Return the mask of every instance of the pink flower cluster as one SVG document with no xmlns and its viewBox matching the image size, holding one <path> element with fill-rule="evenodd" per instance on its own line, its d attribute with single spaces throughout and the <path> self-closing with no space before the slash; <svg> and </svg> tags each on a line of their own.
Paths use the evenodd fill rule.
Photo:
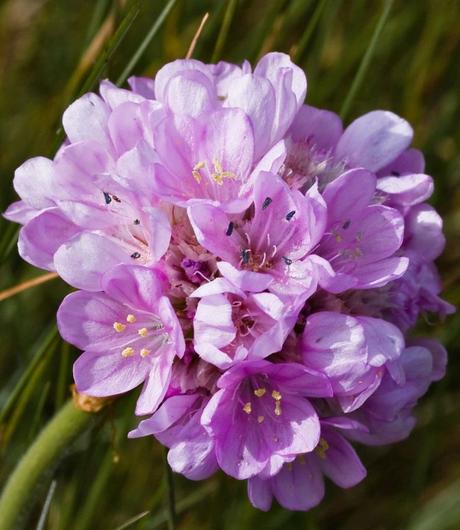
<svg viewBox="0 0 460 530">
<path fill-rule="evenodd" d="M 252 70 L 248 63 L 207 65 L 195 60 L 178 60 L 163 67 L 154 79 L 130 78 L 130 91 L 102 81 L 99 94 L 85 94 L 64 112 L 63 125 L 68 138 L 53 160 L 40 157 L 26 161 L 16 172 L 13 185 L 22 199 L 8 208 L 6 218 L 23 224 L 18 245 L 22 258 L 38 267 L 55 271 L 77 291 L 65 297 L 57 316 L 62 337 L 84 351 L 74 364 L 74 377 L 79 391 L 94 396 L 113 396 L 143 385 L 135 414 L 148 415 L 129 436 L 153 435 L 169 449 L 168 459 L 172 469 L 194 480 L 206 478 L 220 468 L 235 479 L 248 480 L 249 499 L 257 508 L 268 510 L 274 497 L 286 508 L 304 511 L 319 503 L 324 494 L 324 476 L 346 489 L 364 479 L 366 472 L 350 441 L 371 445 L 385 444 L 406 438 L 414 425 L 413 407 L 432 382 L 443 377 L 447 354 L 439 342 L 404 337 L 422 313 L 448 314 L 454 309 L 440 298 L 440 281 L 433 261 L 443 250 L 442 220 L 426 201 L 433 192 L 433 179 L 424 173 L 423 154 L 410 146 L 413 131 L 405 120 L 388 111 L 372 111 L 345 127 L 334 113 L 304 105 L 307 85 L 304 73 L 283 54 L 270 52 Z"/>
</svg>

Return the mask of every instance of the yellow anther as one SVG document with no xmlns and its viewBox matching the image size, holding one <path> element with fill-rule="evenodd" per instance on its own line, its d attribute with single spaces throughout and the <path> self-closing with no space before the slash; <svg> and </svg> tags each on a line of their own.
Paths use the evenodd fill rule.
<svg viewBox="0 0 460 530">
<path fill-rule="evenodd" d="M 211 177 L 218 185 L 222 185 L 225 178 L 233 179 L 237 179 L 236 175 L 232 172 L 228 171 L 223 171 L 222 165 L 221 164 L 219 160 L 215 159 L 213 161 L 214 171 L 211 175 Z"/>
<path fill-rule="evenodd" d="M 213 160 L 214 169 L 216 173 L 222 173 L 223 169 L 221 163 L 216 159 Z"/>
<path fill-rule="evenodd" d="M 148 329 L 144 327 L 138 330 L 138 334 L 143 337 L 146 337 L 148 334 Z"/>
<path fill-rule="evenodd" d="M 123 357 L 129 357 L 134 355 L 134 349 L 131 347 L 126 347 L 121 353 Z"/>
<path fill-rule="evenodd" d="M 293 467 L 293 463 L 292 462 L 288 462 L 286 465 L 287 469 L 290 471 L 292 471 Z"/>
<path fill-rule="evenodd" d="M 317 454 L 321 459 L 325 459 L 326 457 L 327 450 L 329 449 L 329 445 L 327 441 L 323 438 L 320 438 L 320 440 L 316 448 L 315 447 L 315 451 Z"/>
<path fill-rule="evenodd" d="M 254 390 L 254 395 L 260 398 L 264 396 L 266 392 L 266 389 L 263 387 L 259 388 Z"/>
<path fill-rule="evenodd" d="M 114 322 L 113 325 L 114 330 L 117 332 L 122 332 L 125 330 L 126 326 L 126 325 L 119 322 Z"/>
<path fill-rule="evenodd" d="M 145 348 L 142 348 L 140 351 L 140 356 L 144 358 L 144 357 L 148 356 L 151 352 L 151 351 Z"/>
<path fill-rule="evenodd" d="M 128 314 L 126 318 L 126 321 L 129 323 L 135 323 L 136 321 L 136 317 L 132 314 Z"/>
<path fill-rule="evenodd" d="M 282 395 L 279 391 L 275 390 L 273 390 L 271 395 L 273 396 L 271 397 L 277 401 L 278 401 L 282 399 Z"/>
<path fill-rule="evenodd" d="M 243 411 L 249 414 L 252 412 L 252 406 L 250 402 L 247 402 L 243 407 Z"/>
<path fill-rule="evenodd" d="M 259 415 L 257 418 L 258 423 L 260 424 L 264 421 L 264 417 L 263 415 Z"/>
<path fill-rule="evenodd" d="M 195 165 L 192 170 L 192 174 L 196 181 L 200 184 L 202 176 L 201 178 L 200 170 L 204 168 L 205 166 L 205 162 L 201 161 L 196 164 Z"/>
<path fill-rule="evenodd" d="M 274 411 L 275 415 L 280 416 L 282 414 L 281 405 L 280 401 L 276 401 L 275 403 L 275 407 Z"/>
</svg>

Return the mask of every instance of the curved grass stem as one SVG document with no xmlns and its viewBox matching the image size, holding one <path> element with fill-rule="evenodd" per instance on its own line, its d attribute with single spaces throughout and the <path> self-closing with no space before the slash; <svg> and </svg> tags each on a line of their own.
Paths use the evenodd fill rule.
<svg viewBox="0 0 460 530">
<path fill-rule="evenodd" d="M 44 475 L 54 468 L 56 464 L 74 440 L 88 428 L 94 415 L 80 410 L 70 400 L 46 426 L 22 458 L 10 477 L 0 497 L 0 530 L 11 530 L 18 526 L 24 513 L 32 502 L 32 498 L 37 484 Z"/>
</svg>

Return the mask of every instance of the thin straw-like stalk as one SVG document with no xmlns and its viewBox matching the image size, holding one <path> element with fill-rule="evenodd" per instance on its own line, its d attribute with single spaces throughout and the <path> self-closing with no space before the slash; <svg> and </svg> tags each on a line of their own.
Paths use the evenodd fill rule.
<svg viewBox="0 0 460 530">
<path fill-rule="evenodd" d="M 50 273 L 44 274 L 15 286 L 0 292 L 0 302 L 31 288 L 39 285 L 46 282 L 57 278 L 59 274 L 52 272 Z"/>
<path fill-rule="evenodd" d="M 209 13 L 205 13 L 195 34 L 192 40 L 186 55 L 186 59 L 190 59 L 192 56 L 199 38 L 207 21 L 209 17 Z"/>
</svg>

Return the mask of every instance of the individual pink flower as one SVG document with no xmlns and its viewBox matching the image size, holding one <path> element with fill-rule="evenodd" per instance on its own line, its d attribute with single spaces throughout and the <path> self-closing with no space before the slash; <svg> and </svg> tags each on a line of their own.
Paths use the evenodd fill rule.
<svg viewBox="0 0 460 530">
<path fill-rule="evenodd" d="M 318 415 L 306 397 L 327 397 L 332 395 L 331 388 L 325 377 L 295 363 L 275 364 L 263 360 L 259 361 L 248 361 L 235 365 L 224 373 L 217 383 L 219 389 L 213 396 L 204 410 L 202 417 L 202 424 L 214 440 L 217 462 L 226 473 L 238 479 L 244 479 L 258 474 L 264 470 L 271 475 L 277 473 L 284 462 L 293 460 L 293 456 L 311 451 L 315 448 L 319 440 L 320 429 Z"/>
<path fill-rule="evenodd" d="M 315 187 L 311 188 L 306 196 L 295 190 L 289 190 L 288 186 L 278 177 L 269 172 L 263 172 L 258 177 L 254 191 L 254 209 L 250 217 L 243 216 L 235 217 L 225 214 L 220 208 L 209 205 L 189 208 L 189 216 L 198 240 L 205 248 L 214 253 L 227 263 L 220 265 L 220 269 L 231 275 L 234 283 L 244 289 L 245 284 L 259 285 L 257 290 L 267 289 L 281 296 L 300 296 L 305 299 L 316 290 L 317 278 L 314 261 L 310 260 L 310 254 L 321 239 L 326 221 L 326 208 L 324 202 Z"/>
<path fill-rule="evenodd" d="M 305 99 L 307 84 L 304 72 L 291 61 L 288 55 L 280 53 L 269 53 L 262 57 L 252 73 L 250 64 L 246 60 L 241 67 L 223 62 L 213 65 L 208 65 L 196 60 L 177 60 L 162 67 L 155 77 L 155 92 L 156 98 L 175 113 L 192 116 L 207 115 L 220 108 L 237 108 L 242 110 L 249 118 L 253 134 L 255 161 L 259 159 L 284 136 Z M 235 130 L 235 138 L 240 139 L 240 145 L 244 147 L 244 142 Z"/>
<path fill-rule="evenodd" d="M 358 431 L 363 430 L 363 426 L 356 422 L 345 417 L 331 418 L 321 419 L 321 438 L 314 451 L 297 457 L 294 461 L 284 464 L 279 473 L 272 477 L 255 476 L 248 480 L 248 495 L 251 502 L 255 507 L 265 511 L 270 509 L 273 497 L 286 509 L 307 511 L 320 503 L 325 493 L 324 476 L 328 477 L 341 488 L 349 488 L 361 482 L 366 476 L 366 471 L 355 450 L 340 432 L 354 429 Z"/>
<path fill-rule="evenodd" d="M 395 209 L 373 203 L 376 186 L 376 177 L 371 173 L 361 168 L 345 172 L 325 187 L 323 194 L 327 207 L 328 218 L 325 238 L 324 236 L 315 252 L 327 261 L 320 283 L 326 290 L 333 292 L 342 292 L 349 289 L 367 289 L 381 286 L 403 275 L 408 265 L 408 258 L 396 255 L 403 241 L 404 229 L 404 220 L 400 213 Z"/>
<path fill-rule="evenodd" d="M 74 364 L 74 377 L 78 391 L 94 396 L 110 396 L 126 392 L 144 383 L 144 387 L 137 403 L 136 414 L 150 414 L 157 408 L 166 393 L 171 377 L 171 370 L 174 359 L 183 355 L 185 348 L 183 334 L 173 308 L 164 293 L 165 277 L 158 271 L 137 266 L 120 265 L 103 277 L 103 293 L 75 292 L 66 297 L 60 307 L 57 315 L 60 334 L 70 343 L 85 351 Z"/>
<path fill-rule="evenodd" d="M 304 332 L 299 347 L 305 365 L 326 375 L 331 383 L 334 393 L 344 412 L 350 412 L 360 407 L 379 387 L 385 372 L 385 365 L 389 368 L 391 374 L 398 381 L 401 377 L 400 370 L 393 366 L 398 360 L 404 347 L 404 338 L 397 327 L 383 320 L 367 317 L 354 317 L 334 312 L 315 312 L 307 318 Z"/>
<path fill-rule="evenodd" d="M 297 320 L 298 308 L 292 308 L 270 292 L 253 292 L 249 285 L 246 292 L 236 286 L 224 276 L 202 285 L 191 296 L 199 299 L 194 320 L 194 348 L 201 358 L 222 369 L 226 369 L 235 362 L 247 360 L 264 358 L 281 349 L 286 338 Z"/>
</svg>

